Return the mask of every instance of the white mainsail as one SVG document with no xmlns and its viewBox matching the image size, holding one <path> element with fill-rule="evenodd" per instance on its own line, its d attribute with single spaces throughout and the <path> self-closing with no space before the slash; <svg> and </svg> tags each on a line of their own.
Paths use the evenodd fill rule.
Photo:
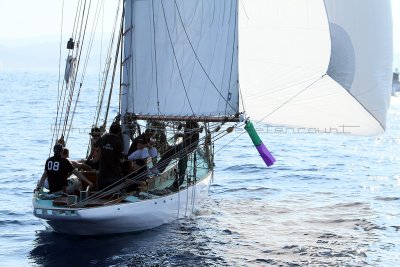
<svg viewBox="0 0 400 267">
<path fill-rule="evenodd" d="M 125 46 L 124 79 L 126 103 L 126 109 L 122 112 L 131 112 L 137 114 L 163 116 L 218 116 L 233 115 L 239 113 L 237 37 L 237 1 L 163 0 L 165 1 L 133 0 L 126 2 L 125 19 Z"/>
<path fill-rule="evenodd" d="M 385 125 L 385 118 L 389 102 L 392 60 L 392 32 L 390 0 L 327 0 L 323 1 L 315 0 L 243 0 L 239 23 L 240 71 L 240 83 L 246 112 L 253 120 L 278 125 L 304 127 L 303 131 L 336 132 L 360 135 L 371 135 L 383 133 Z"/>
</svg>

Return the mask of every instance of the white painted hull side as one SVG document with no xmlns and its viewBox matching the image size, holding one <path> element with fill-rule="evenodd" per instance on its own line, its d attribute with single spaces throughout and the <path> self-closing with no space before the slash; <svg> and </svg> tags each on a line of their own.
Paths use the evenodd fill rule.
<svg viewBox="0 0 400 267">
<path fill-rule="evenodd" d="M 34 210 L 35 216 L 45 220 L 56 232 L 78 235 L 97 235 L 119 233 L 132 232 L 145 230 L 157 227 L 163 224 L 169 223 L 189 215 L 198 207 L 207 196 L 211 180 L 212 172 L 209 172 L 205 178 L 197 184 L 173 194 L 154 199 L 145 200 L 129 203 L 124 203 L 113 205 L 80 209 L 71 209 L 67 208 L 61 209 L 55 209 L 59 212 L 40 214 L 36 211 L 42 207 L 34 204 Z M 74 216 L 64 214 L 69 213 L 74 210 Z"/>
</svg>

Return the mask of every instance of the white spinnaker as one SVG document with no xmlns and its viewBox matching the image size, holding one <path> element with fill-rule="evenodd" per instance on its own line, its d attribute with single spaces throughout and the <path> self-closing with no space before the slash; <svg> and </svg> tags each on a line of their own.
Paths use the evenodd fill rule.
<svg viewBox="0 0 400 267">
<path fill-rule="evenodd" d="M 125 62 L 124 80 L 130 89 L 125 91 L 127 100 L 125 111 L 148 115 L 185 116 L 189 115 L 206 116 L 214 116 L 235 114 L 239 111 L 237 51 L 237 2 L 233 0 L 210 0 L 206 1 L 190 0 L 165 0 L 161 1 L 145 0 L 131 0 L 126 3 L 126 17 L 132 21 L 125 22 L 125 28 L 133 27 L 133 32 L 128 34 L 125 39 L 125 58 L 130 58 L 129 62 Z"/>
<path fill-rule="evenodd" d="M 323 1 L 315 0 L 242 0 L 243 4 L 239 13 L 239 60 L 240 82 L 246 112 L 255 122 L 260 120 L 271 124 L 306 128 L 310 131 L 347 133 L 357 135 L 370 135 L 383 133 L 389 97 L 391 69 L 391 17 L 389 1 L 367 0 L 327 1 L 326 11 Z M 354 79 L 340 79 L 340 73 L 351 70 L 351 61 L 344 64 L 341 57 L 348 47 L 340 45 L 343 41 L 350 42 L 354 50 Z M 340 25 L 341 30 L 333 29 L 329 32 L 328 12 L 330 22 Z M 346 22 L 341 22 L 342 18 L 331 14 L 342 14 Z M 339 39 L 347 35 L 351 38 L 344 40 Z M 332 36 L 332 57 L 330 32 Z M 342 87 L 350 85 L 350 90 Z"/>
<path fill-rule="evenodd" d="M 386 114 L 389 106 L 392 77 L 393 44 L 392 31 L 391 4 L 389 0 L 325 0 L 326 7 L 329 21 L 332 44 L 332 50 L 330 63 L 328 73 L 332 78 L 352 94 L 360 103 L 377 121 L 384 129 L 386 122 Z"/>
</svg>

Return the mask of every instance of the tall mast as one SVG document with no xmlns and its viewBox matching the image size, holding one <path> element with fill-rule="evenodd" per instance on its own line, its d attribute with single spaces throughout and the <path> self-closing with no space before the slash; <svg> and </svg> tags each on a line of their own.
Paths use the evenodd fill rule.
<svg viewBox="0 0 400 267">
<path fill-rule="evenodd" d="M 121 96 L 120 95 L 121 103 L 121 111 L 120 109 L 122 126 L 124 146 L 124 153 L 127 153 L 129 148 L 130 140 L 127 127 L 125 121 L 124 122 L 125 115 L 128 109 L 128 101 L 130 86 L 134 86 L 131 80 L 132 74 L 132 67 L 131 63 L 132 51 L 132 45 L 133 17 L 133 1 L 128 0 L 124 0 L 124 13 L 124 18 L 123 43 L 123 47 L 121 69 L 122 73 Z"/>
</svg>

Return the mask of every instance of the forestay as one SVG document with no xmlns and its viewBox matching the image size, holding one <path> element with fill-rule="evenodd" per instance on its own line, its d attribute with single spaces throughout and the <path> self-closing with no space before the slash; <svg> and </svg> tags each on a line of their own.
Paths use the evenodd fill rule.
<svg viewBox="0 0 400 267">
<path fill-rule="evenodd" d="M 392 58 L 392 32 L 390 0 L 299 0 L 242 0 L 239 23 L 239 56 L 240 84 L 246 111 L 255 121 L 259 120 L 272 124 L 278 125 L 303 127 L 302 131 L 336 132 L 360 135 L 382 134 L 385 126 L 385 118 L 390 97 Z"/>
<path fill-rule="evenodd" d="M 169 116 L 221 116 L 238 114 L 239 107 L 238 84 L 237 27 L 237 2 L 231 0 L 227 1 L 215 0 L 204 1 L 192 0 L 167 0 L 161 1 L 139 0 L 126 1 L 125 17 L 124 72 L 124 112 L 131 112 L 135 114 Z"/>
</svg>

